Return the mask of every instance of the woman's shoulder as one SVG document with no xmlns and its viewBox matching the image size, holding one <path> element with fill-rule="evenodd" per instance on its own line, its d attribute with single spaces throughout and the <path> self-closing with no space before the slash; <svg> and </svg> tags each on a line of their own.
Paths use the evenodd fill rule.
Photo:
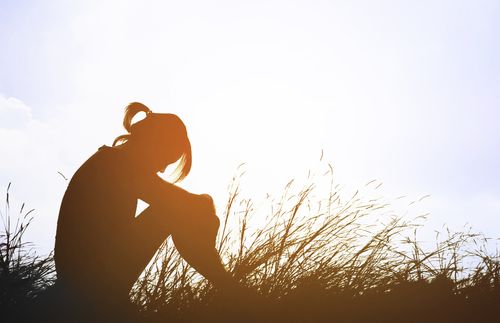
<svg viewBox="0 0 500 323">
<path fill-rule="evenodd" d="M 99 147 L 97 151 L 98 152 L 104 151 L 108 151 L 114 147 L 106 146 L 108 145 L 103 145 Z"/>
<path fill-rule="evenodd" d="M 96 150 L 87 160 L 83 165 L 87 164 L 95 166 L 101 166 L 98 168 L 102 168 L 102 167 L 107 165 L 111 166 L 114 162 L 114 160 L 117 160 L 119 156 L 118 155 L 116 151 L 111 147 L 104 145 L 103 145 Z"/>
<path fill-rule="evenodd" d="M 122 163 L 120 155 L 113 147 L 102 145 L 84 162 L 82 164 L 75 173 L 73 177 L 103 176 L 107 178 L 106 174 L 111 174 L 118 172 L 120 167 L 119 167 Z"/>
</svg>

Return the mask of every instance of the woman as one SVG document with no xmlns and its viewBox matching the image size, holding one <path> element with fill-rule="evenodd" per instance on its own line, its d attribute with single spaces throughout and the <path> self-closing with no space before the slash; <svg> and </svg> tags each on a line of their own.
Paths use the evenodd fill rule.
<svg viewBox="0 0 500 323">
<path fill-rule="evenodd" d="M 191 167 L 191 148 L 184 123 L 175 115 L 154 113 L 143 104 L 135 102 L 127 106 L 123 123 L 128 134 L 117 137 L 112 147 L 103 146 L 80 167 L 72 178 L 62 201 L 58 221 L 55 250 L 55 262 L 60 285 L 84 302 L 88 302 L 109 308 L 123 304 L 127 301 L 130 289 L 161 244 L 171 234 L 175 245 L 183 258 L 200 273 L 220 288 L 236 287 L 229 274 L 225 271 L 215 247 L 215 239 L 219 224 L 211 198 L 207 195 L 192 194 L 160 178 L 156 173 L 163 172 L 168 165 L 179 162 L 175 172 L 176 178 L 174 183 L 188 175 Z M 135 213 L 138 199 L 145 201 L 150 206 L 135 218 Z M 140 121 L 132 124 L 133 117 L 140 112 L 146 112 L 146 117 Z"/>
</svg>

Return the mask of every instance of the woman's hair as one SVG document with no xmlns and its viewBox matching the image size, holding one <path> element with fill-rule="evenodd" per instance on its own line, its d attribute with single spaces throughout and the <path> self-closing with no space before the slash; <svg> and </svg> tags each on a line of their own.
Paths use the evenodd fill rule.
<svg viewBox="0 0 500 323">
<path fill-rule="evenodd" d="M 180 181 L 186 177 L 190 171 L 192 163 L 191 145 L 187 135 L 186 127 L 180 118 L 173 114 L 153 113 L 148 107 L 141 103 L 137 102 L 132 102 L 126 107 L 123 125 L 128 133 L 117 137 L 113 142 L 113 146 L 130 141 L 136 141 L 144 143 L 151 143 L 159 145 L 170 145 L 174 148 L 177 148 L 181 153 L 177 166 L 173 173 L 174 177 L 174 183 Z M 133 124 L 132 120 L 138 112 L 145 112 L 147 117 Z"/>
</svg>

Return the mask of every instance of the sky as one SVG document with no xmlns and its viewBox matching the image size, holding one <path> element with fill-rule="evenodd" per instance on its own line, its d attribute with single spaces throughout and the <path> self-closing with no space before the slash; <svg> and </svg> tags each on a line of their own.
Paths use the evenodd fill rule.
<svg viewBox="0 0 500 323">
<path fill-rule="evenodd" d="M 492 238 L 500 237 L 500 95 L 500 3 L 496 1 L 217 1 L 0 1 L 0 188 L 3 193 L 10 181 L 12 203 L 25 203 L 36 210 L 29 237 L 43 254 L 53 248 L 58 209 L 67 184 L 61 173 L 68 177 L 102 144 L 110 145 L 115 137 L 125 132 L 121 125 L 124 107 L 131 101 L 142 101 L 155 112 L 177 113 L 186 123 L 193 148 L 193 170 L 182 186 L 194 192 L 211 194 L 220 210 L 227 197 L 227 186 L 241 162 L 246 172 L 241 185 L 256 200 L 268 193 L 278 194 L 289 179 L 302 177 L 328 162 L 333 166 L 335 180 L 348 192 L 374 179 L 383 183 L 380 193 L 389 200 L 405 195 L 409 201 L 428 195 L 419 205 L 419 212 L 430 213 L 427 226 L 431 230 L 447 225 L 456 230 L 468 225 Z"/>
</svg>

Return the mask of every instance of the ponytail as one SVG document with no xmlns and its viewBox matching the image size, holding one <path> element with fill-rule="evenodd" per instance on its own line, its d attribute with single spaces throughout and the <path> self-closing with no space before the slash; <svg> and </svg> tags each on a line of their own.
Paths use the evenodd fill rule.
<svg viewBox="0 0 500 323">
<path fill-rule="evenodd" d="M 130 137 L 131 130 L 132 126 L 132 120 L 136 114 L 140 112 L 145 112 L 147 116 L 148 114 L 153 113 L 147 106 L 139 102 L 132 102 L 126 107 L 125 112 L 123 123 L 124 128 L 127 130 L 128 134 L 121 135 L 116 138 L 113 143 L 113 146 L 126 142 Z"/>
<path fill-rule="evenodd" d="M 152 112 L 148 107 L 141 103 L 137 102 L 132 102 L 126 107 L 125 112 L 123 123 L 124 128 L 130 133 L 131 131 L 132 120 L 135 115 L 140 112 L 144 112 L 147 114 L 153 113 Z"/>
</svg>

